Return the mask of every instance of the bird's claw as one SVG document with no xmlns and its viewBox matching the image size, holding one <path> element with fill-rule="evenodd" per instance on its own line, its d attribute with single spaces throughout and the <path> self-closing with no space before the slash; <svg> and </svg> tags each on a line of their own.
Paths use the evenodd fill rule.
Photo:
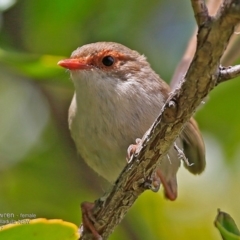
<svg viewBox="0 0 240 240">
<path fill-rule="evenodd" d="M 158 192 L 159 191 L 161 182 L 160 179 L 156 173 L 155 171 L 152 176 L 153 177 L 148 178 L 144 183 L 144 188 L 149 189 L 154 192 Z"/>
<path fill-rule="evenodd" d="M 129 164 L 131 157 L 136 151 L 138 147 L 141 142 L 141 140 L 142 139 L 138 138 L 135 140 L 136 144 L 133 144 L 129 145 L 128 149 L 127 150 L 127 154 L 126 159 Z"/>
</svg>

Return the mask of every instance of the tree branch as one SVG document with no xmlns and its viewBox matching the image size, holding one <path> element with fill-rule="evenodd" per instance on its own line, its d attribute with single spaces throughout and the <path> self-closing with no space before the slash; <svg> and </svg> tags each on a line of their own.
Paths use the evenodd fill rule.
<svg viewBox="0 0 240 240">
<path fill-rule="evenodd" d="M 191 0 L 192 6 L 195 16 L 196 21 L 198 26 L 200 26 L 209 20 L 209 16 L 207 7 L 204 0 Z"/>
<path fill-rule="evenodd" d="M 235 65 L 237 66 L 221 67 L 220 68 L 219 77 L 217 83 L 218 84 L 232 79 L 240 76 L 240 65 Z"/>
<path fill-rule="evenodd" d="M 114 229 L 121 221 L 140 194 L 146 191 L 145 184 L 149 179 L 158 164 L 160 164 L 162 159 L 180 133 L 183 128 L 184 124 L 188 121 L 207 94 L 215 87 L 221 78 L 222 73 L 219 67 L 221 56 L 222 56 L 236 25 L 240 22 L 240 1 L 232 0 L 225 0 L 214 18 L 197 16 L 197 21 L 200 26 L 198 30 L 197 39 L 197 48 L 193 60 L 181 85 L 170 95 L 163 108 L 160 114 L 147 134 L 145 134 L 142 140 L 142 144 L 131 158 L 131 162 L 125 167 L 109 193 L 97 200 L 93 211 L 96 221 L 94 225 L 98 232 L 102 235 L 103 239 L 107 239 Z M 199 12 L 199 3 L 203 3 L 203 1 L 192 1 L 194 6 L 195 14 Z M 85 231 L 80 239 L 92 239 Z"/>
</svg>

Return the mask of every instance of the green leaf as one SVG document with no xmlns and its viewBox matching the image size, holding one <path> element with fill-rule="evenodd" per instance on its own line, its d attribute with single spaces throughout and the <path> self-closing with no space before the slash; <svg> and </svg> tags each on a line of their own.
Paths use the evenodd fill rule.
<svg viewBox="0 0 240 240">
<path fill-rule="evenodd" d="M 63 221 L 59 219 L 48 220 L 39 218 L 39 219 L 30 220 L 28 219 L 22 219 L 14 223 L 3 226 L 0 227 L 0 240 L 12 240 L 16 239 L 21 240 L 60 240 L 58 239 L 65 240 L 75 240 L 79 239 L 78 227 L 72 223 Z"/>
<path fill-rule="evenodd" d="M 236 224 L 230 215 L 226 213 L 219 210 L 218 213 L 218 214 L 214 223 L 215 225 L 218 229 L 221 235 L 224 240 L 240 240 L 240 232 Z"/>
</svg>

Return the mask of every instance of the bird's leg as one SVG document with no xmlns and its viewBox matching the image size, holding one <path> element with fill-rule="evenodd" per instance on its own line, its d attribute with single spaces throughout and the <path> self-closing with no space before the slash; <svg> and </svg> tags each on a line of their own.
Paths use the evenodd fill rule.
<svg viewBox="0 0 240 240">
<path fill-rule="evenodd" d="M 161 172 L 160 168 L 157 168 L 156 170 L 150 178 L 144 183 L 144 187 L 145 187 L 153 191 L 154 192 L 158 192 L 159 189 L 161 184 L 163 185 L 166 198 L 167 198 L 172 201 L 176 199 L 177 195 L 176 191 L 174 191 L 174 183 L 170 182 L 172 181 L 167 182 L 165 178 L 163 173 Z M 129 164 L 131 157 L 137 150 L 139 144 L 141 143 L 141 139 L 137 138 L 136 140 L 136 144 L 132 144 L 128 147 L 127 151 L 127 155 L 126 159 Z"/>
<path fill-rule="evenodd" d="M 94 239 L 98 240 L 102 240 L 102 238 L 100 234 L 98 233 L 93 224 L 95 221 L 95 217 L 93 215 L 92 211 L 95 205 L 94 203 L 87 202 L 83 202 L 82 204 L 81 202 L 82 220 L 82 225 L 80 226 L 81 234 L 83 231 L 87 231 L 92 233 Z"/>
<path fill-rule="evenodd" d="M 148 189 L 150 189 L 154 192 L 157 192 L 159 190 L 160 186 L 160 180 L 155 173 L 153 175 L 144 182 L 144 187 Z M 132 144 L 128 147 L 127 152 L 127 154 L 126 159 L 129 164 L 132 155 L 135 154 L 136 151 L 139 145 L 140 143 L 141 145 L 141 140 L 142 139 L 138 138 L 135 140 L 136 144 Z"/>
<path fill-rule="evenodd" d="M 192 166 L 193 164 L 194 163 L 189 163 L 188 159 L 184 153 L 182 149 L 180 149 L 177 145 L 175 141 L 174 144 L 174 148 L 177 152 L 178 154 L 178 158 L 184 161 L 187 166 Z"/>
</svg>

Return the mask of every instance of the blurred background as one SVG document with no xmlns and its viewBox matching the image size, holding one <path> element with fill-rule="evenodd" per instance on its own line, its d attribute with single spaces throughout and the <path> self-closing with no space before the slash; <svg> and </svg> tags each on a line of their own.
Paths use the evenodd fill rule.
<svg viewBox="0 0 240 240">
<path fill-rule="evenodd" d="M 101 196 L 110 186 L 86 165 L 77 153 L 69 132 L 67 121 L 68 110 L 74 89 L 68 73 L 56 65 L 59 60 L 69 56 L 78 46 L 97 41 L 115 41 L 121 43 L 146 55 L 153 68 L 168 82 L 183 54 L 195 27 L 195 22 L 190 1 L 158 0 L 147 1 L 131 0 L 87 0 L 50 1 L 46 0 L 0 0 L 0 216 L 4 213 L 13 213 L 10 220 L 18 220 L 22 214 L 35 214 L 37 218 L 59 218 L 79 225 L 81 221 L 80 206 L 81 201 L 92 201 Z M 240 139 L 240 93 L 240 79 L 223 83 L 212 91 L 209 98 L 195 115 L 205 139 L 207 155 L 207 169 L 201 176 L 192 176 L 183 167 L 178 174 L 179 196 L 175 202 L 166 201 L 161 190 L 158 194 L 147 191 L 140 197 L 121 224 L 117 228 L 110 239 L 161 239 L 165 240 L 182 239 L 221 239 L 213 224 L 218 208 L 229 212 L 240 227 L 240 153 L 239 149 Z M 1 226 L 7 218 L 0 217 Z"/>
</svg>

